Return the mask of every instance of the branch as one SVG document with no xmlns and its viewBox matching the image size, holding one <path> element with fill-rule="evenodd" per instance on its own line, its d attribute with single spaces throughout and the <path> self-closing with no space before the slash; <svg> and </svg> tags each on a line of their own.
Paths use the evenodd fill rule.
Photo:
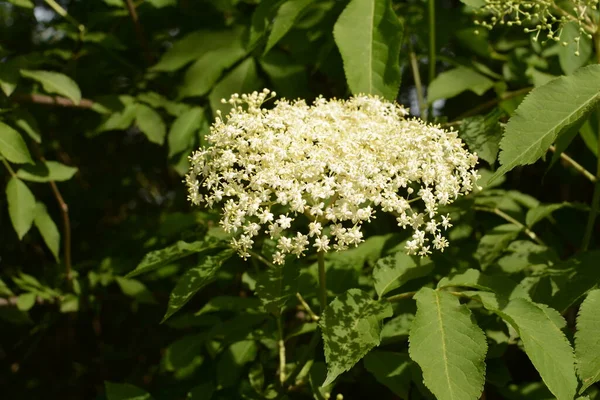
<svg viewBox="0 0 600 400">
<path fill-rule="evenodd" d="M 132 0 L 125 0 L 126 5 L 129 13 L 133 22 L 137 37 L 140 44 L 142 48 L 144 56 L 148 64 L 153 64 L 153 60 L 148 43 L 146 40 L 143 28 L 141 24 L 134 4 Z"/>
<path fill-rule="evenodd" d="M 519 221 L 504 212 L 498 208 L 485 207 L 481 206 L 475 206 L 474 209 L 477 210 L 493 213 L 518 227 L 524 231 L 524 233 L 537 243 L 542 246 L 546 246 L 544 242 L 530 229 Z"/>
<path fill-rule="evenodd" d="M 560 157 L 562 159 L 589 180 L 590 182 L 595 183 L 597 182 L 597 178 L 591 173 L 573 159 L 563 152 L 561 152 Z M 556 151 L 555 146 L 550 146 L 549 150 L 555 153 Z"/>
<path fill-rule="evenodd" d="M 18 102 L 23 102 L 50 105 L 66 107 L 73 107 L 78 108 L 91 109 L 95 104 L 92 100 L 86 99 L 81 99 L 80 103 L 75 103 L 71 100 L 63 97 L 56 97 L 38 94 L 15 94 L 9 98 Z"/>
</svg>

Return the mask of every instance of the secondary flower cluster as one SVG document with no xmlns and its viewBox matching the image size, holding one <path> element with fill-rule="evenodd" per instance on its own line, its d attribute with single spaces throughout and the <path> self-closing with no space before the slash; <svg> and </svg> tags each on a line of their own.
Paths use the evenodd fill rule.
<svg viewBox="0 0 600 400">
<path fill-rule="evenodd" d="M 346 101 L 319 97 L 311 106 L 302 101 L 277 100 L 272 109 L 261 108 L 264 102 L 276 95 L 266 90 L 248 95 L 232 95 L 228 102 L 234 107 L 225 119 L 218 116 L 207 139 L 212 146 L 197 151 L 190 157 L 191 168 L 186 178 L 190 200 L 193 204 L 222 205 L 221 225 L 225 231 L 232 234 L 232 244 L 242 257 L 249 257 L 256 237 L 263 232 L 276 242 L 275 263 L 281 264 L 289 253 L 300 257 L 311 247 L 319 251 L 342 250 L 363 241 L 361 225 L 375 217 L 376 208 L 395 214 L 400 227 L 410 227 L 414 232 L 405 249 L 410 254 L 428 255 L 433 249 L 442 250 L 449 245 L 441 232 L 451 226 L 449 216 L 438 216 L 438 206 L 448 204 L 472 190 L 478 177 L 475 168 L 477 156 L 468 152 L 456 133 L 406 117 L 408 111 L 403 107 L 374 96 L 357 95 Z"/>
<path fill-rule="evenodd" d="M 577 23 L 579 34 L 574 40 L 577 47 L 576 55 L 579 53 L 579 41 L 582 34 L 591 38 L 591 33 L 596 32 L 595 24 L 590 16 L 592 9 L 597 11 L 599 0 L 568 0 L 560 2 L 553 0 L 484 0 L 484 5 L 474 11 L 478 14 L 490 14 L 489 20 L 478 20 L 474 22 L 486 28 L 491 29 L 497 24 L 515 25 L 519 26 L 526 25 L 524 29 L 525 33 L 536 33 L 534 40 L 537 40 L 542 31 L 546 31 L 548 40 L 561 41 L 561 35 L 564 25 L 569 22 Z M 562 41 L 563 46 L 568 42 Z"/>
</svg>

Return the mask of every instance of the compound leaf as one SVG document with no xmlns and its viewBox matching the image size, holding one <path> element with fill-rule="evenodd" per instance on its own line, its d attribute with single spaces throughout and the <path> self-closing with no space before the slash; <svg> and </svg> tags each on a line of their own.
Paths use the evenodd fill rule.
<svg viewBox="0 0 600 400">
<path fill-rule="evenodd" d="M 599 335 L 600 329 L 600 288 L 589 292 L 586 298 L 581 305 L 577 319 L 577 331 L 575 335 L 575 352 L 577 364 L 577 371 L 580 378 L 583 383 L 580 393 L 582 393 L 589 387 L 600 380 L 600 339 Z"/>
</svg>

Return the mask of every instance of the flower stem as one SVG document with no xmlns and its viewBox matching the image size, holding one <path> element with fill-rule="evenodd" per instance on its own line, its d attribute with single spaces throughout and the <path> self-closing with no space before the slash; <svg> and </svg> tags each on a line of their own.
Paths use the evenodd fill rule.
<svg viewBox="0 0 600 400">
<path fill-rule="evenodd" d="M 319 284 L 319 298 L 321 313 L 321 315 L 327 306 L 327 297 L 326 280 L 324 252 L 322 251 L 317 252 L 318 258 L 318 262 Z"/>
<path fill-rule="evenodd" d="M 504 212 L 498 208 L 475 206 L 474 209 L 477 210 L 493 213 L 522 229 L 523 229 L 524 233 L 537 243 L 542 246 L 546 246 L 544 242 L 537 236 L 535 232 L 534 232 L 522 223 L 517 220 Z"/>
<path fill-rule="evenodd" d="M 560 158 L 569 164 L 591 182 L 596 183 L 598 179 L 591 173 L 569 156 L 563 152 L 560 154 Z M 549 150 L 555 153 L 556 151 L 555 146 L 550 146 Z"/>
<path fill-rule="evenodd" d="M 277 317 L 278 332 L 279 338 L 278 342 L 279 352 L 279 376 L 280 384 L 283 386 L 286 380 L 285 374 L 286 358 L 285 344 L 284 339 L 284 335 L 282 321 L 282 316 Z"/>
<path fill-rule="evenodd" d="M 409 54 L 412 72 L 418 99 L 419 109 L 419 115 L 422 116 L 426 115 L 427 111 L 426 110 L 427 106 L 424 97 L 422 83 L 420 75 L 418 60 L 413 48 L 410 36 L 408 39 Z"/>
<path fill-rule="evenodd" d="M 435 18 L 435 0 L 428 0 L 429 34 L 429 76 L 428 85 L 431 85 L 431 82 L 435 79 L 436 73 L 436 41 Z M 433 115 L 433 111 L 432 104 L 429 104 L 425 119 L 430 120 Z"/>
<path fill-rule="evenodd" d="M 299 301 L 309 315 L 313 321 L 319 321 L 320 318 L 314 313 L 309 305 L 300 293 L 296 293 L 296 296 Z"/>
</svg>

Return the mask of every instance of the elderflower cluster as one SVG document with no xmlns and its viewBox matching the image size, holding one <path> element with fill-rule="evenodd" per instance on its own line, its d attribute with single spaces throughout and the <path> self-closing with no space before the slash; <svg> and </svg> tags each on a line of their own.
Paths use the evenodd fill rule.
<svg viewBox="0 0 600 400">
<path fill-rule="evenodd" d="M 484 0 L 486 5 L 476 10 L 476 14 L 485 14 L 490 15 L 489 20 L 479 19 L 474 22 L 490 30 L 497 24 L 511 26 L 526 26 L 523 30 L 527 33 L 535 33 L 534 40 L 538 40 L 540 33 L 545 31 L 548 39 L 559 43 L 564 25 L 569 22 L 575 22 L 579 29 L 579 34 L 574 40 L 577 47 L 575 54 L 579 56 L 579 42 L 582 35 L 591 38 L 591 32 L 595 31 L 595 26 L 589 12 L 598 9 L 599 0 L 568 0 L 560 2 L 553 0 Z M 562 41 L 561 43 L 566 46 L 568 42 Z"/>
<path fill-rule="evenodd" d="M 451 226 L 449 216 L 438 216 L 438 206 L 452 203 L 458 196 L 471 192 L 479 176 L 474 169 L 478 157 L 468 152 L 456 133 L 406 117 L 408 110 L 375 96 L 358 95 L 346 100 L 327 100 L 319 96 L 311 106 L 302 101 L 277 100 L 271 110 L 260 106 L 276 94 L 265 90 L 247 95 L 232 95 L 228 102 L 234 107 L 225 120 L 218 116 L 207 139 L 211 146 L 198 150 L 190 157 L 191 167 L 186 180 L 192 204 L 222 205 L 221 227 L 232 236 L 232 245 L 243 258 L 249 257 L 256 237 L 263 232 L 276 242 L 275 263 L 281 264 L 289 253 L 301 257 L 310 247 L 322 252 L 345 249 L 363 242 L 362 224 L 374 220 L 376 208 L 396 214 L 399 226 L 413 230 L 412 238 L 407 242 L 406 251 L 410 254 L 428 255 L 432 249 L 443 250 L 449 244 L 441 232 Z"/>
</svg>

